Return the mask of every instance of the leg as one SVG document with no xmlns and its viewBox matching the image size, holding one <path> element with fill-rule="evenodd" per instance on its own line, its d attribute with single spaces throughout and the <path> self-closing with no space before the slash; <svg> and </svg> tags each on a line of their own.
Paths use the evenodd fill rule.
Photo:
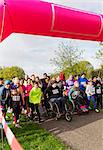
<svg viewBox="0 0 103 150">
<path fill-rule="evenodd" d="M 26 108 L 26 97 L 24 97 L 24 104 L 23 107 L 25 111 Z"/>
<path fill-rule="evenodd" d="M 48 107 L 47 106 L 47 97 L 45 93 L 44 96 L 44 104 L 46 111 Z"/>
<path fill-rule="evenodd" d="M 2 112 L 3 113 L 3 117 L 6 118 L 6 114 L 7 110 L 6 112 L 6 106 L 4 104 Z"/>
<path fill-rule="evenodd" d="M 34 115 L 34 113 L 33 115 L 34 111 L 34 104 L 31 104 L 31 118 L 33 121 Z"/>
<path fill-rule="evenodd" d="M 65 111 L 65 108 L 66 98 L 62 97 L 61 98 L 61 105 L 62 113 L 66 112 Z"/>
<path fill-rule="evenodd" d="M 103 107 L 102 97 L 102 93 L 100 96 L 100 104 L 102 110 Z"/>
<path fill-rule="evenodd" d="M 102 110 L 102 95 L 100 93 L 98 96 L 99 105 Z"/>
<path fill-rule="evenodd" d="M 39 123 L 41 119 L 40 117 L 40 113 L 38 108 L 38 104 L 35 104 L 35 108 L 39 119 Z"/>
<path fill-rule="evenodd" d="M 89 109 L 90 104 L 91 96 L 86 97 L 88 98 L 88 100 L 87 105 Z"/>
<path fill-rule="evenodd" d="M 28 112 L 28 96 L 26 96 L 25 99 L 25 114 L 29 113 Z"/>
<path fill-rule="evenodd" d="M 27 96 L 27 114 L 30 113 L 30 107 L 29 100 L 29 96 Z"/>
<path fill-rule="evenodd" d="M 17 112 L 17 120 L 19 121 L 20 114 L 21 112 L 20 108 L 20 104 L 19 103 L 16 110 L 17 110 L 16 114 Z"/>
<path fill-rule="evenodd" d="M 48 112 L 48 108 L 49 104 L 48 103 L 48 99 L 44 99 L 44 104 L 46 111 L 47 112 Z"/>
<path fill-rule="evenodd" d="M 97 95 L 96 98 L 97 105 L 97 109 L 99 109 L 100 99 L 99 100 L 99 95 Z"/>
<path fill-rule="evenodd" d="M 59 109 L 59 112 L 62 113 L 61 102 L 61 98 L 57 98 L 55 101 L 55 102 L 57 105 Z"/>
<path fill-rule="evenodd" d="M 17 110 L 15 106 L 14 105 L 13 110 L 14 115 L 13 118 L 14 124 L 18 123 L 17 122 L 17 118 L 16 113 Z"/>
<path fill-rule="evenodd" d="M 93 103 L 94 109 L 96 109 L 96 98 L 93 94 L 93 96 L 91 96 L 91 99 Z"/>
</svg>

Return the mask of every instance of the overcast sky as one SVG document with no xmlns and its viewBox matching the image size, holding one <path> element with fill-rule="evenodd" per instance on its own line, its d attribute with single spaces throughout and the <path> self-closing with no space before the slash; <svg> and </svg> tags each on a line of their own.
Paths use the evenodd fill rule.
<svg viewBox="0 0 103 150">
<path fill-rule="evenodd" d="M 1 43 L 0 44 L 0 66 L 9 66 L 16 65 L 22 67 L 28 75 L 29 74 L 34 73 L 40 75 L 45 72 L 49 72 L 47 73 L 53 72 L 55 66 L 51 65 L 50 63 L 50 59 L 54 57 L 55 53 L 54 52 L 57 48 L 58 50 L 58 44 L 62 41 L 70 41 L 70 39 L 57 38 L 49 37 L 38 36 L 30 35 L 16 34 L 12 34 L 5 40 Z M 99 13 L 103 13 L 103 4 L 102 0 L 45 0 L 43 1 L 48 1 L 63 5 L 81 9 L 86 10 L 90 10 L 88 11 Z M 99 65 L 99 63 L 98 62 L 94 60 L 94 58 L 96 51 L 100 48 L 99 43 L 95 42 L 88 41 L 72 40 L 73 44 L 82 49 L 84 49 L 86 50 L 84 56 L 85 54 L 85 60 L 89 60 L 94 66 L 96 69 Z"/>
</svg>

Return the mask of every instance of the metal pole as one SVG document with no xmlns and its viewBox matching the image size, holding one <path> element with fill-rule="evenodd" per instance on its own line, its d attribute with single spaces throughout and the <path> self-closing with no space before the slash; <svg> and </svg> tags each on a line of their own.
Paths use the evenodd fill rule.
<svg viewBox="0 0 103 150">
<path fill-rule="evenodd" d="M 3 126 L 1 122 L 0 126 L 1 130 L 1 138 L 2 146 L 2 150 L 4 150 L 4 139 L 3 130 Z M 0 95 L 0 97 L 0 107 L 1 105 L 1 101 L 2 99 Z"/>
<path fill-rule="evenodd" d="M 1 124 L 1 136 L 2 146 L 2 150 L 4 150 L 4 143 L 3 130 L 3 126 Z"/>
</svg>

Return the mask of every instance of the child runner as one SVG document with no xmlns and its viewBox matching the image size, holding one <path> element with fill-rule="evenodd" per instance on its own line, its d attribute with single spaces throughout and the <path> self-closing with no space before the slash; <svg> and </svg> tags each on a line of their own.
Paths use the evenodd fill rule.
<svg viewBox="0 0 103 150">
<path fill-rule="evenodd" d="M 32 86 L 35 82 L 35 75 L 33 73 L 31 76 Z"/>
<path fill-rule="evenodd" d="M 15 87 L 14 85 L 14 90 L 16 88 L 18 92 L 21 96 L 22 100 L 22 106 L 24 106 L 24 92 L 21 85 L 20 84 L 20 80 L 17 78 L 14 83 Z"/>
<path fill-rule="evenodd" d="M 74 80 L 72 75 L 69 75 L 69 77 L 66 81 L 66 88 L 69 90 L 72 88 L 74 84 Z"/>
<path fill-rule="evenodd" d="M 27 84 L 25 87 L 25 107 L 27 115 L 29 115 L 30 110 L 29 107 L 30 107 L 29 100 L 29 94 L 32 88 L 31 79 L 29 78 L 28 77 Z"/>
<path fill-rule="evenodd" d="M 34 116 L 34 111 L 35 109 L 38 116 L 39 122 L 40 123 L 41 122 L 40 111 L 39 113 L 39 108 L 38 108 L 41 102 L 42 94 L 41 88 L 39 88 L 39 86 L 37 82 L 36 83 L 35 81 L 34 86 L 30 92 L 29 97 L 29 101 L 31 104 L 31 116 L 33 120 Z"/>
<path fill-rule="evenodd" d="M 96 88 L 96 92 L 97 104 L 97 109 L 99 109 L 99 106 L 102 110 L 102 85 L 100 81 L 97 81 L 96 87 L 94 88 Z"/>
<path fill-rule="evenodd" d="M 4 82 L 4 79 L 2 78 L 0 78 L 0 101 L 2 97 L 3 88 L 4 90 L 4 84 L 3 86 Z"/>
<path fill-rule="evenodd" d="M 17 90 L 17 88 L 13 88 L 15 89 L 12 89 L 11 94 L 12 99 L 11 108 L 13 108 L 13 116 L 14 114 L 13 119 L 14 120 L 13 123 L 15 126 L 16 127 L 20 127 L 19 122 L 19 120 L 20 110 L 21 112 L 20 108 L 22 103 L 22 99 L 21 95 Z"/>
<path fill-rule="evenodd" d="M 4 87 L 2 95 L 2 101 L 3 111 L 4 117 L 6 117 L 6 113 L 8 108 L 10 107 L 11 99 L 11 95 L 10 84 L 10 80 L 6 80 L 4 84 L 5 87 Z"/>
<path fill-rule="evenodd" d="M 3 95 L 4 85 L 3 86 L 4 82 L 4 79 L 2 78 L 0 78 L 0 104 L 2 107 L 2 112 L 3 110 L 3 106 L 4 108 L 2 101 L 3 100 L 2 95 Z"/>
<path fill-rule="evenodd" d="M 42 87 L 42 83 L 38 76 L 35 78 L 35 83 L 36 81 L 41 89 Z"/>
<path fill-rule="evenodd" d="M 29 77 L 27 76 L 29 75 L 25 75 L 24 80 L 25 81 L 27 81 Z"/>
<path fill-rule="evenodd" d="M 97 112 L 98 114 L 99 110 L 97 109 L 96 102 L 96 97 L 95 86 L 93 84 L 92 80 L 89 80 L 86 88 L 86 92 L 88 100 L 88 107 L 90 107 L 90 101 L 94 102 L 93 103 L 94 108 L 95 112 Z"/>
<path fill-rule="evenodd" d="M 88 81 L 86 77 L 85 78 L 85 73 L 82 73 L 80 79 L 79 77 L 78 81 L 80 85 L 80 89 L 84 91 L 84 93 L 86 89 L 86 85 Z"/>
</svg>

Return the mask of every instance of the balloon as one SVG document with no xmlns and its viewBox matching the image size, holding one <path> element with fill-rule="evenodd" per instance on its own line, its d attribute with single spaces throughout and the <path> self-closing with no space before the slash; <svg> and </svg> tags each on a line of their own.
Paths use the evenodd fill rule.
<svg viewBox="0 0 103 150">
<path fill-rule="evenodd" d="M 103 15 L 80 10 L 51 3 L 45 2 L 38 0 L 6 0 L 5 4 L 3 0 L 0 0 L 0 41 L 4 40 L 7 37 L 12 33 L 22 33 L 27 34 L 40 35 L 58 37 L 68 38 L 85 40 L 102 41 L 103 41 Z"/>
</svg>

